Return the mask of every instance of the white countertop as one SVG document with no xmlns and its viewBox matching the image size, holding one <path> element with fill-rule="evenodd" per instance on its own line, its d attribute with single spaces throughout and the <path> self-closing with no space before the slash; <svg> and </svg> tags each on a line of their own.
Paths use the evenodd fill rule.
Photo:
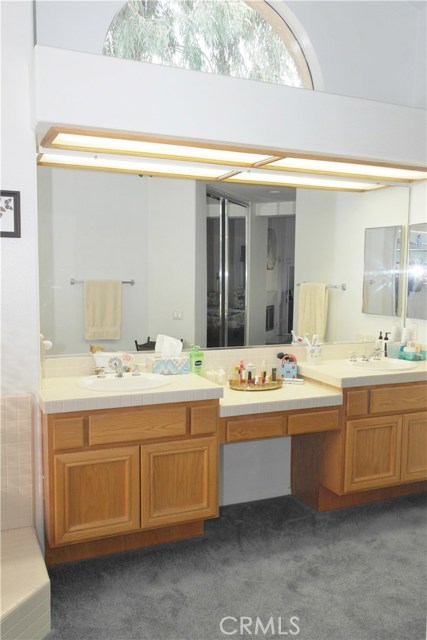
<svg viewBox="0 0 427 640">
<path fill-rule="evenodd" d="M 315 365 L 302 362 L 298 364 L 298 369 L 300 376 L 342 388 L 356 387 L 376 385 L 406 383 L 423 381 L 427 381 L 427 361 L 422 361 L 414 363 L 415 367 L 413 369 L 400 371 L 368 371 L 362 368 L 358 368 L 348 361 L 342 360 L 329 360 Z"/>
<path fill-rule="evenodd" d="M 342 405 L 342 390 L 321 383 L 306 380 L 303 384 L 283 384 L 282 388 L 268 391 L 241 391 L 225 388 L 223 397 L 220 401 L 220 417 L 226 417 L 279 411 L 283 411 Z"/>
<path fill-rule="evenodd" d="M 304 384 L 284 384 L 281 389 L 266 391 L 237 391 L 222 387 L 198 375 L 188 374 L 169 376 L 171 382 L 166 386 L 145 391 L 113 392 L 96 392 L 81 388 L 78 383 L 82 376 L 52 377 L 43 379 L 42 388 L 39 394 L 39 407 L 45 413 L 58 413 L 89 410 L 139 406 L 179 402 L 220 399 L 220 416 L 222 417 L 342 405 L 342 388 L 424 381 L 427 380 L 427 365 L 425 361 L 417 363 L 414 369 L 406 371 L 368 371 L 351 366 L 348 361 L 338 360 L 330 360 L 317 365 L 302 363 L 298 365 L 300 374 L 305 378 Z"/>
<path fill-rule="evenodd" d="M 53 377 L 43 379 L 41 391 L 39 393 L 39 407 L 45 413 L 58 413 L 88 410 L 118 408 L 179 402 L 208 400 L 222 398 L 224 388 L 196 374 L 188 374 L 167 376 L 171 383 L 166 386 L 143 391 L 117 392 L 96 392 L 81 388 L 78 383 L 83 376 Z"/>
</svg>

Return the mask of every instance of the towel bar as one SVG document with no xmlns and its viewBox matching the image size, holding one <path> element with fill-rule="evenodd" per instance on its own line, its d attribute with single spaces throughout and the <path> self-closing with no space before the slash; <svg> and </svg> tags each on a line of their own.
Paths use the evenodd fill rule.
<svg viewBox="0 0 427 640">
<path fill-rule="evenodd" d="M 84 282 L 83 280 L 77 280 L 73 278 L 70 279 L 70 284 L 72 285 L 76 284 L 80 284 Z M 136 280 L 133 279 L 129 280 L 121 281 L 122 284 L 130 284 L 131 286 L 135 285 L 135 281 Z"/>
<path fill-rule="evenodd" d="M 325 286 L 328 288 L 334 288 L 341 289 L 344 291 L 346 291 L 348 287 L 348 285 L 347 284 L 343 284 L 335 285 L 329 284 Z M 297 283 L 297 286 L 300 286 L 301 284 L 305 284 L 305 282 L 301 283 Z"/>
</svg>

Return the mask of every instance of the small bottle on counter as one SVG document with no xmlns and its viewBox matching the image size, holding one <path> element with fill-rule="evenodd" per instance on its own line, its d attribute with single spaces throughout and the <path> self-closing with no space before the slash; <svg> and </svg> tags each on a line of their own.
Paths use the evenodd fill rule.
<svg viewBox="0 0 427 640">
<path fill-rule="evenodd" d="M 200 375 L 203 375 L 204 368 L 203 363 L 204 355 L 199 346 L 193 345 L 189 355 L 190 363 L 190 372 Z"/>
</svg>

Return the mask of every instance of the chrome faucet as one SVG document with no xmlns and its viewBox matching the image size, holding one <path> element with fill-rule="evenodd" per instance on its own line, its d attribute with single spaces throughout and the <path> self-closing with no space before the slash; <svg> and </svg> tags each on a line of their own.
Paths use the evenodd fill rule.
<svg viewBox="0 0 427 640">
<path fill-rule="evenodd" d="M 113 366 L 116 372 L 116 377 L 124 377 L 124 367 L 122 363 L 117 363 L 119 362 L 113 364 Z"/>
<path fill-rule="evenodd" d="M 382 355 L 383 353 L 382 346 L 378 344 L 376 344 L 373 351 L 367 356 L 366 355 L 362 357 L 362 360 L 366 361 L 373 360 L 381 360 Z"/>
</svg>

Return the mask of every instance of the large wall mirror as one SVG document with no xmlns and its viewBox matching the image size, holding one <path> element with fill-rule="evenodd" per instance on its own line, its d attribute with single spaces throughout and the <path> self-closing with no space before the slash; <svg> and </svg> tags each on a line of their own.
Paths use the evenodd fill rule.
<svg viewBox="0 0 427 640">
<path fill-rule="evenodd" d="M 406 314 L 408 318 L 415 319 L 427 320 L 427 223 L 409 225 L 408 250 L 408 254 L 407 309 Z"/>
<path fill-rule="evenodd" d="M 227 303 L 232 315 L 228 324 L 230 346 L 285 343 L 298 318 L 298 283 L 308 281 L 325 283 L 330 287 L 326 342 L 359 341 L 375 337 L 378 327 L 390 331 L 396 318 L 392 309 L 381 309 L 382 317 L 362 313 L 364 243 L 366 227 L 408 225 L 409 187 L 394 187 L 369 193 L 351 193 L 302 189 L 258 188 L 252 185 L 227 185 L 227 192 L 218 192 L 218 185 L 196 181 L 60 168 L 38 167 L 39 252 L 41 333 L 54 343 L 51 355 L 88 353 L 89 341 L 84 340 L 83 309 L 83 280 L 110 279 L 123 281 L 121 339 L 103 342 L 106 349 L 135 350 L 135 340 L 141 343 L 162 333 L 183 339 L 186 347 L 195 342 L 206 349 L 210 322 L 210 338 L 216 332 L 212 306 L 219 302 L 219 267 L 208 266 L 209 237 L 212 248 L 219 243 L 212 236 L 214 226 L 219 226 L 220 202 L 227 201 L 233 225 L 233 253 L 234 283 L 229 286 Z"/>
<path fill-rule="evenodd" d="M 403 226 L 390 226 L 365 229 L 365 236 L 363 295 L 363 304 L 362 309 L 364 313 L 392 316 L 400 315 L 402 289 L 401 282 L 402 259 L 404 247 L 402 240 Z"/>
</svg>

